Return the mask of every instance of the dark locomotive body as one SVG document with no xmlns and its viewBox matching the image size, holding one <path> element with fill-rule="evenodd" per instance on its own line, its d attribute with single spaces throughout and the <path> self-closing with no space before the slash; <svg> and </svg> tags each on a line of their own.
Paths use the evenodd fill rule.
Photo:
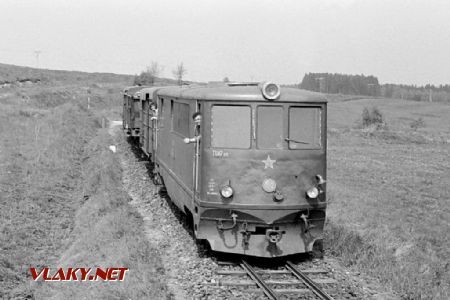
<svg viewBox="0 0 450 300">
<path fill-rule="evenodd" d="M 140 90 L 144 87 L 138 86 L 131 86 L 133 87 L 128 87 L 123 90 L 123 127 L 127 134 L 133 137 L 137 137 L 140 135 L 141 117 Z"/>
<path fill-rule="evenodd" d="M 139 145 L 143 152 L 149 157 L 151 157 L 151 154 L 155 151 L 156 147 L 156 140 L 157 134 L 156 129 L 157 119 L 156 106 L 153 100 L 153 94 L 161 87 L 151 87 L 147 88 L 143 88 L 139 91 L 140 101 L 140 113 L 141 118 L 139 140 Z"/>
<path fill-rule="evenodd" d="M 154 166 L 155 177 L 161 178 L 173 202 L 182 210 L 192 216 L 196 239 L 206 239 L 215 251 L 243 254 L 264 257 L 282 256 L 312 251 L 315 242 L 321 242 L 325 219 L 326 199 L 325 187 L 326 169 L 326 101 L 323 95 L 296 89 L 283 89 L 276 99 L 266 99 L 263 85 L 237 85 L 154 88 L 153 93 L 146 101 L 156 103 L 157 111 L 150 112 L 148 125 L 142 125 L 141 143 L 144 152 L 148 154 Z M 202 118 L 200 125 L 193 123 L 192 114 L 200 111 Z M 143 123 L 147 119 L 143 113 Z"/>
</svg>

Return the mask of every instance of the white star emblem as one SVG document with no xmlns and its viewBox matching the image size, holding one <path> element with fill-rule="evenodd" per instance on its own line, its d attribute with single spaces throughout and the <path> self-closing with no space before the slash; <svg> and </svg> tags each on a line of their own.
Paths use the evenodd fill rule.
<svg viewBox="0 0 450 300">
<path fill-rule="evenodd" d="M 273 169 L 273 165 L 276 161 L 277 160 L 273 160 L 269 157 L 271 156 L 269 154 L 266 160 L 262 160 L 262 161 L 265 165 L 264 169 L 271 168 Z"/>
</svg>

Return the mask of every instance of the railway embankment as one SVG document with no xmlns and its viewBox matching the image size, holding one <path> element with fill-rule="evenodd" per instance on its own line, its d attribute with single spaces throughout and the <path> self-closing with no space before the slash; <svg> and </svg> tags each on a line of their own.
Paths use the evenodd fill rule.
<svg viewBox="0 0 450 300">
<path fill-rule="evenodd" d="M 82 167 L 82 174 L 83 182 L 80 196 L 82 200 L 75 216 L 75 223 L 65 250 L 54 265 L 61 267 L 76 267 L 85 266 L 105 269 L 113 267 L 121 267 L 129 269 L 124 280 L 120 283 L 114 282 L 79 282 L 55 285 L 41 285 L 37 295 L 45 298 L 64 299 L 74 298 L 95 299 L 105 298 L 112 299 L 169 299 L 170 295 L 167 290 L 164 271 L 158 250 L 151 245 L 144 234 L 143 221 L 137 211 L 129 204 L 130 198 L 122 188 L 122 169 L 119 159 L 109 147 L 113 142 L 107 128 L 97 130 L 97 135 L 86 144 Z"/>
</svg>

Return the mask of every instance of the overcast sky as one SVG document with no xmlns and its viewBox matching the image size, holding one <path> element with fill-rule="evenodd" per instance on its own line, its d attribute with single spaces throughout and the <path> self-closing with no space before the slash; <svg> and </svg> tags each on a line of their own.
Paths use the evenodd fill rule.
<svg viewBox="0 0 450 300">
<path fill-rule="evenodd" d="M 395 0 L 254 0 L 195 0 L 190 1 L 116 0 L 101 1 L 89 0 L 0 0 L 0 62 L 19 65 L 37 66 L 35 51 L 40 49 L 39 64 L 41 68 L 137 74 L 154 60 L 164 66 L 163 76 L 172 78 L 172 70 L 182 61 L 188 72 L 185 79 L 199 81 L 221 80 L 226 76 L 235 81 L 270 80 L 279 83 L 299 83 L 306 72 L 323 72 L 374 75 L 383 83 L 438 84 L 450 83 L 450 1 L 440 0 L 417 1 Z"/>
</svg>

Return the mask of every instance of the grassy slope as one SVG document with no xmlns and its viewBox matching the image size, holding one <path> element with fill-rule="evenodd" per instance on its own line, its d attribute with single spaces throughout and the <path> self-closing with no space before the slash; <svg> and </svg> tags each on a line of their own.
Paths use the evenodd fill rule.
<svg viewBox="0 0 450 300">
<path fill-rule="evenodd" d="M 118 157 L 109 150 L 107 146 L 113 143 L 112 138 L 104 128 L 87 146 L 83 166 L 83 192 L 84 198 L 75 216 L 75 227 L 71 234 L 70 241 L 58 262 L 54 263 L 52 267 L 100 267 L 104 269 L 110 267 L 128 267 L 129 271 L 124 281 L 120 283 L 115 282 L 111 283 L 102 282 L 94 283 L 71 283 L 62 285 L 42 284 L 35 294 L 39 298 L 54 299 L 167 299 L 167 288 L 165 284 L 164 270 L 157 250 L 149 244 L 143 232 L 143 222 L 137 211 L 128 205 L 129 198 L 122 188 L 122 171 Z"/>
<path fill-rule="evenodd" d="M 128 204 L 126 195 L 121 191 L 120 167 L 107 148 L 110 143 L 105 132 L 92 139 L 100 129 L 100 115 L 107 113 L 114 107 L 121 107 L 120 90 L 132 81 L 132 77 L 122 75 L 40 70 L 0 64 L 0 78 L 14 82 L 10 87 L 0 89 L 0 196 L 0 298 L 20 298 L 29 297 L 65 299 L 78 297 L 95 298 L 164 298 L 166 293 L 157 253 L 147 242 L 142 231 L 142 221 Z M 119 284 L 81 284 L 55 285 L 44 283 L 32 284 L 29 272 L 29 266 L 40 267 L 96 266 L 109 267 L 125 266 L 130 268 L 127 280 Z M 30 77 L 39 78 L 38 83 L 20 83 L 16 80 Z M 91 99 L 91 109 L 87 111 L 87 96 Z M 158 269 L 160 277 L 153 276 Z M 84 195 L 90 195 L 86 202 Z"/>
<path fill-rule="evenodd" d="M 348 264 L 356 264 L 381 279 L 407 298 L 415 299 L 420 298 L 448 299 L 450 291 L 449 282 L 450 232 L 450 203 L 450 190 L 446 184 L 450 175 L 449 149 L 450 137 L 450 105 L 443 104 L 381 99 L 363 99 L 348 101 L 332 101 L 329 105 L 329 119 L 328 186 L 330 198 L 328 244 L 332 251 L 345 258 Z M 388 126 L 387 130 L 379 131 L 356 129 L 363 107 L 377 106 L 385 117 Z M 421 117 L 425 126 L 416 130 L 411 128 L 411 123 Z"/>
<path fill-rule="evenodd" d="M 0 124 L 1 122 L 0 139 L 4 142 L 1 147 L 2 174 L 0 176 L 0 187 L 2 191 L 0 202 L 0 221 L 1 219 L 0 242 L 1 251 L 0 261 L 2 276 L 0 294 L 19 295 L 23 292 L 21 285 L 29 275 L 28 266 L 43 266 L 58 256 L 57 251 L 71 230 L 73 213 L 77 206 L 77 202 L 72 195 L 78 184 L 77 178 L 80 174 L 80 154 L 86 141 L 95 129 L 95 123 L 78 106 L 66 103 L 52 109 L 44 109 L 32 104 L 32 100 L 24 101 L 13 94 L 2 99 Z M 83 122 L 86 126 L 74 128 L 66 125 Z"/>
</svg>

